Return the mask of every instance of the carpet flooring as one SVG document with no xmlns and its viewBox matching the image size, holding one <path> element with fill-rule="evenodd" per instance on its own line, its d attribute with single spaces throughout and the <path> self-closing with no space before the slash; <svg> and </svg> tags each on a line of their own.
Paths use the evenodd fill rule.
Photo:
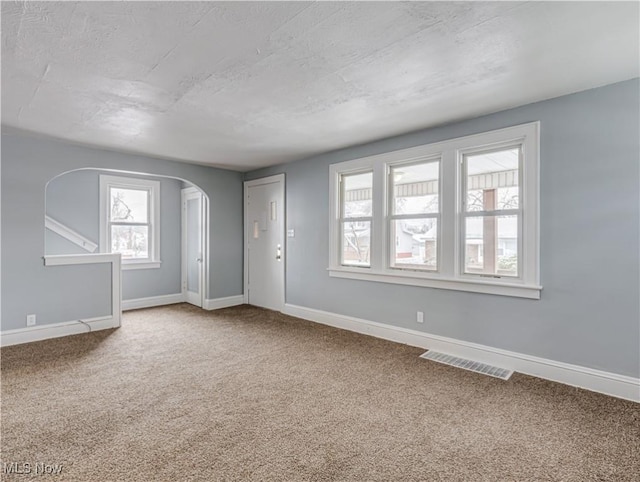
<svg viewBox="0 0 640 482">
<path fill-rule="evenodd" d="M 127 312 L 120 328 L 1 349 L 1 444 L 4 480 L 23 480 L 33 476 L 36 463 L 63 466 L 59 475 L 47 475 L 45 480 L 103 481 L 640 481 L 640 405 L 515 373 L 507 382 L 417 358 L 422 350 L 316 324 L 246 305 L 209 313 L 186 304 Z M 32 475 L 7 474 L 12 464 L 31 463 Z"/>
</svg>

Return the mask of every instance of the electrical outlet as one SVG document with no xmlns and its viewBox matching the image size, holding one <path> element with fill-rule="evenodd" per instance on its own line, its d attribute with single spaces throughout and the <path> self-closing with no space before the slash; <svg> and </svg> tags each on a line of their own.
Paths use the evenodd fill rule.
<svg viewBox="0 0 640 482">
<path fill-rule="evenodd" d="M 31 314 L 26 316 L 26 322 L 27 326 L 32 326 L 36 325 L 36 316 L 35 314 Z"/>
<path fill-rule="evenodd" d="M 424 321 L 424 313 L 420 311 L 417 312 L 416 322 L 419 323 L 423 323 Z"/>
</svg>

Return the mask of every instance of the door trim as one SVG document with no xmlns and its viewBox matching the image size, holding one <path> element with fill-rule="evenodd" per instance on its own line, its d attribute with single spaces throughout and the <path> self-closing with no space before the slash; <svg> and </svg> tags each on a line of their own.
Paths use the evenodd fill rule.
<svg viewBox="0 0 640 482">
<path fill-rule="evenodd" d="M 286 231 L 287 227 L 286 222 L 286 188 L 285 173 L 279 174 L 244 182 L 243 193 L 243 207 L 244 253 L 243 300 L 246 305 L 249 301 L 248 281 L 249 275 L 249 258 L 248 253 L 249 227 L 247 221 L 248 217 L 248 188 L 264 184 L 281 183 L 282 189 L 282 202 L 278 212 L 282 220 L 282 236 L 284 252 L 281 265 L 282 275 L 282 297 L 279 301 L 280 311 L 284 309 L 286 297 L 286 274 L 287 244 Z"/>
<path fill-rule="evenodd" d="M 198 193 L 201 197 L 201 222 L 202 230 L 201 234 L 202 260 L 199 278 L 200 294 L 200 307 L 204 308 L 207 298 L 209 279 L 209 213 L 208 197 L 205 193 L 196 187 L 189 187 L 181 190 L 181 292 L 186 302 L 187 298 L 187 275 L 186 228 L 186 196 Z"/>
</svg>

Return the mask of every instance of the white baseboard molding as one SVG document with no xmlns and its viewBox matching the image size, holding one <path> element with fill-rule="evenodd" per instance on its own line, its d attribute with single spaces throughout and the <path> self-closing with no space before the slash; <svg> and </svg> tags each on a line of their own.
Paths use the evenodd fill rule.
<svg viewBox="0 0 640 482">
<path fill-rule="evenodd" d="M 212 299 L 206 299 L 203 308 L 206 310 L 214 310 L 229 307 L 240 305 L 244 304 L 244 295 L 236 295 L 232 296 Z"/>
<path fill-rule="evenodd" d="M 64 322 L 46 325 L 39 325 L 0 332 L 0 345 L 2 347 L 20 344 L 83 333 L 119 327 L 120 325 L 119 317 L 108 316 L 81 320 L 84 322 L 74 321 Z"/>
<path fill-rule="evenodd" d="M 122 300 L 122 307 L 123 311 L 159 306 L 185 302 L 185 295 L 182 293 L 175 293 L 177 294 L 164 295 L 142 298 L 127 300 Z"/>
<path fill-rule="evenodd" d="M 456 356 L 472 359 L 525 374 L 585 389 L 640 403 L 640 379 L 542 358 L 431 334 L 309 308 L 289 304 L 285 304 L 283 313 L 307 320 L 420 348 L 439 351 Z"/>
</svg>

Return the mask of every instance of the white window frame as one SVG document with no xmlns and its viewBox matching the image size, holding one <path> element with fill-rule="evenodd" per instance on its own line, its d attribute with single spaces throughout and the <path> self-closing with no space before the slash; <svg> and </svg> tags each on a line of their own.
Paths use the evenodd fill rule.
<svg viewBox="0 0 640 482">
<path fill-rule="evenodd" d="M 458 152 L 460 166 L 460 205 L 459 228 L 461 248 L 459 253 L 460 257 L 459 264 L 462 278 L 468 279 L 487 278 L 502 279 L 502 277 L 489 274 L 465 272 L 465 254 L 466 220 L 471 217 L 481 217 L 483 213 L 496 216 L 509 215 L 518 215 L 518 241 L 517 248 L 518 256 L 517 277 L 505 276 L 510 279 L 522 278 L 524 259 L 519 253 L 524 253 L 523 249 L 525 245 L 523 220 L 525 203 L 519 198 L 524 198 L 524 146 L 521 140 L 492 144 L 489 149 L 483 147 L 479 148 L 463 149 Z M 518 184 L 521 195 L 519 197 L 518 208 L 505 210 L 481 211 L 466 211 L 467 178 L 467 167 L 464 156 L 502 151 L 511 148 L 519 148 L 518 175 Z"/>
<path fill-rule="evenodd" d="M 340 199 L 339 204 L 339 217 L 340 231 L 341 233 L 340 238 L 342 242 L 343 231 L 345 222 L 370 222 L 370 244 L 373 237 L 373 216 L 348 217 L 344 217 L 342 201 L 344 198 L 344 177 L 352 176 L 353 175 L 366 174 L 370 172 L 373 174 L 373 171 L 369 169 L 364 170 L 360 170 L 344 172 L 341 172 L 338 180 L 340 188 L 339 189 L 339 195 Z M 371 264 L 371 258 L 369 266 L 365 265 L 349 264 L 345 263 L 344 258 L 344 243 L 341 242 L 339 249 L 339 262 L 340 266 L 359 269 L 360 268 L 370 268 Z"/>
<path fill-rule="evenodd" d="M 429 273 L 437 273 L 440 271 L 441 257 L 441 231 L 440 226 L 441 222 L 442 190 L 442 178 L 441 174 L 442 166 L 442 160 L 440 156 L 435 156 L 409 162 L 396 162 L 388 163 L 385 168 L 388 187 L 386 224 L 387 232 L 387 247 L 392 246 L 396 239 L 393 239 L 391 225 L 395 220 L 406 219 L 427 219 L 432 218 L 437 220 L 436 257 L 437 261 L 436 270 L 409 265 L 404 266 L 400 265 L 393 266 L 393 260 L 391 259 L 390 250 L 387 254 L 386 267 L 395 271 L 415 271 Z M 394 208 L 393 203 L 394 199 L 393 190 L 395 185 L 392 173 L 394 168 L 406 167 L 428 163 L 438 163 L 438 213 L 433 213 L 417 214 L 395 215 L 393 213 Z"/>
<path fill-rule="evenodd" d="M 105 175 L 100 175 L 100 253 L 110 253 L 110 189 L 115 188 L 141 190 L 146 190 L 149 194 L 148 216 L 149 232 L 149 257 L 142 259 L 122 259 L 122 270 L 139 269 L 155 269 L 161 267 L 160 252 L 160 181 L 126 177 Z"/>
<path fill-rule="evenodd" d="M 330 221 L 329 276 L 334 277 L 517 297 L 539 299 L 541 290 L 539 274 L 539 150 L 540 122 L 534 122 L 516 126 L 338 163 L 330 165 Z M 517 145 L 521 147 L 520 194 L 519 266 L 518 277 L 498 277 L 464 273 L 464 201 L 463 155 L 478 151 L 495 150 Z M 438 271 L 391 268 L 389 244 L 390 194 L 391 185 L 388 178 L 391 166 L 415 163 L 440 158 L 440 197 L 438 231 Z M 373 170 L 373 216 L 370 241 L 371 267 L 353 267 L 340 265 L 340 178 L 343 174 Z"/>
</svg>

